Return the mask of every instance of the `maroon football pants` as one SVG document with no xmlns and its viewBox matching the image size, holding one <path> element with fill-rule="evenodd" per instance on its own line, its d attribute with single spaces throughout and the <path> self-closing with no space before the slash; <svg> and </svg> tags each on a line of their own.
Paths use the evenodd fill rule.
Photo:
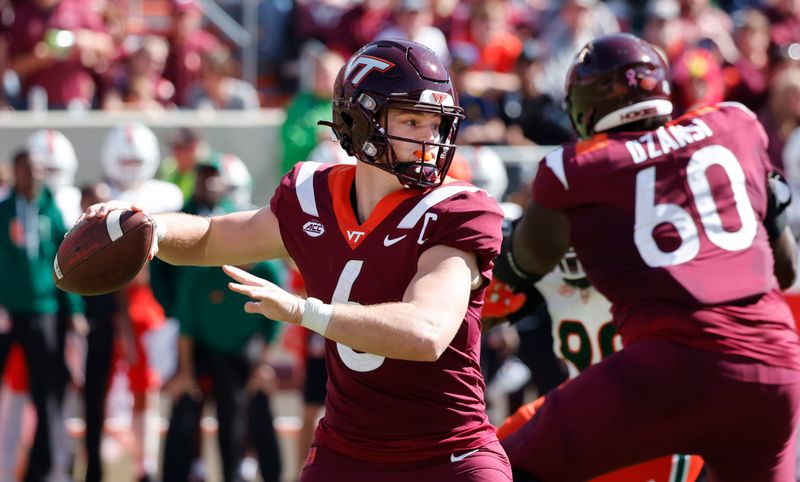
<svg viewBox="0 0 800 482">
<path fill-rule="evenodd" d="M 301 477 L 301 482 L 423 482 L 431 481 L 442 482 L 511 482 L 511 469 L 507 458 L 498 441 L 475 450 L 469 450 L 440 459 L 408 464 L 391 463 L 383 464 L 362 461 L 341 455 L 323 446 L 314 443 L 310 450 Z"/>
<path fill-rule="evenodd" d="M 800 383 L 795 372 L 751 363 L 741 358 L 725 356 L 660 341 L 639 341 L 588 369 L 568 384 L 549 393 L 541 409 L 532 420 L 503 442 L 513 468 L 527 472 L 543 482 L 582 481 L 614 469 L 673 453 L 699 454 L 704 458 L 711 482 L 793 482 L 795 467 L 794 433 L 800 400 Z M 759 380 L 772 379 L 773 383 L 746 382 L 743 378 L 752 379 L 756 372 Z"/>
</svg>

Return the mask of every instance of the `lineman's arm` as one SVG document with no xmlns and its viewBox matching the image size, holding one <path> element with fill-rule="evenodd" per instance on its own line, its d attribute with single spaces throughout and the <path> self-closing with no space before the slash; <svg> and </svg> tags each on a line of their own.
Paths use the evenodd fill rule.
<svg viewBox="0 0 800 482">
<path fill-rule="evenodd" d="M 787 289 L 794 283 L 797 273 L 797 246 L 793 235 L 788 225 L 788 209 L 792 201 L 791 189 L 785 178 L 777 170 L 768 174 L 767 183 L 767 209 L 763 223 L 768 235 L 774 258 L 774 273 L 781 289 Z"/>
<path fill-rule="evenodd" d="M 793 285 L 797 274 L 797 246 L 793 235 L 788 225 L 778 238 L 770 242 L 774 258 L 774 273 L 782 290 L 787 289 Z"/>
<path fill-rule="evenodd" d="M 462 323 L 467 310 L 471 290 L 480 284 L 480 273 L 475 255 L 450 247 L 439 245 L 428 250 L 419 258 L 417 273 L 405 292 L 402 302 L 397 302 L 365 306 L 344 303 L 332 305 L 332 312 L 323 336 L 357 350 L 390 358 L 417 361 L 436 361 L 449 345 Z M 245 305 L 245 311 L 262 314 L 268 318 L 300 324 L 307 306 L 306 302 L 274 285 L 235 268 L 226 266 L 225 271 L 239 283 L 231 283 L 230 288 L 255 300 Z"/>
<path fill-rule="evenodd" d="M 502 281 L 517 289 L 529 288 L 543 276 L 553 270 L 569 247 L 569 238 L 570 230 L 568 218 L 563 212 L 543 207 L 535 202 L 532 202 L 510 235 L 504 240 L 500 256 L 495 261 L 494 275 Z"/>
</svg>

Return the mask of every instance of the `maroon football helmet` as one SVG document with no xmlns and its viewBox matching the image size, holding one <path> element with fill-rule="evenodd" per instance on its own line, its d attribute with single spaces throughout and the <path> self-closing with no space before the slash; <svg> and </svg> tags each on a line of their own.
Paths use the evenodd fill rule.
<svg viewBox="0 0 800 482">
<path fill-rule="evenodd" d="M 566 101 L 568 112 L 574 128 L 581 137 L 590 137 L 595 133 L 609 130 L 622 125 L 654 117 L 668 117 L 672 112 L 668 68 L 662 57 L 652 45 L 632 35 L 620 33 L 600 37 L 588 43 L 577 55 L 567 76 L 566 91 Z"/>
<path fill-rule="evenodd" d="M 341 145 L 349 155 L 392 173 L 406 186 L 421 188 L 437 186 L 443 182 L 456 150 L 454 143 L 463 114 L 447 68 L 435 53 L 421 44 L 404 40 L 386 40 L 369 43 L 356 52 L 340 71 L 334 85 L 332 122 L 319 122 L 332 128 Z M 426 142 L 397 136 L 388 131 L 387 115 L 390 108 L 395 109 L 434 113 L 441 116 L 438 142 Z M 419 160 L 411 161 L 398 159 L 389 140 L 417 143 L 421 146 Z"/>
</svg>

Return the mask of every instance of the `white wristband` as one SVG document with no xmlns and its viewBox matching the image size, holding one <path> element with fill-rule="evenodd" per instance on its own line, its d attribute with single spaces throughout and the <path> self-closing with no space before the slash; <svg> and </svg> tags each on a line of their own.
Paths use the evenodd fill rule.
<svg viewBox="0 0 800 482">
<path fill-rule="evenodd" d="M 333 311 L 333 305 L 323 303 L 321 300 L 309 296 L 305 301 L 300 325 L 321 335 L 325 336 Z"/>
<path fill-rule="evenodd" d="M 152 218 L 155 229 L 156 238 L 159 243 L 163 241 L 167 234 L 167 228 L 166 223 L 163 219 L 157 222 L 155 218 Z"/>
</svg>

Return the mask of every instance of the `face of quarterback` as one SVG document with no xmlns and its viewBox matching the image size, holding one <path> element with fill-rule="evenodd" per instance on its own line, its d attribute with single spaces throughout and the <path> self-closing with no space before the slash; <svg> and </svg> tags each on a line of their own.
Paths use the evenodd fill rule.
<svg viewBox="0 0 800 482">
<path fill-rule="evenodd" d="M 435 156 L 438 150 L 435 146 L 427 146 L 424 153 L 421 142 L 441 142 L 440 128 L 442 120 L 440 115 L 431 113 L 400 109 L 388 109 L 387 130 L 392 137 L 391 144 L 399 162 L 417 162 L 422 160 L 436 168 Z M 412 139 L 420 142 L 406 142 L 393 138 L 397 137 Z"/>
</svg>

